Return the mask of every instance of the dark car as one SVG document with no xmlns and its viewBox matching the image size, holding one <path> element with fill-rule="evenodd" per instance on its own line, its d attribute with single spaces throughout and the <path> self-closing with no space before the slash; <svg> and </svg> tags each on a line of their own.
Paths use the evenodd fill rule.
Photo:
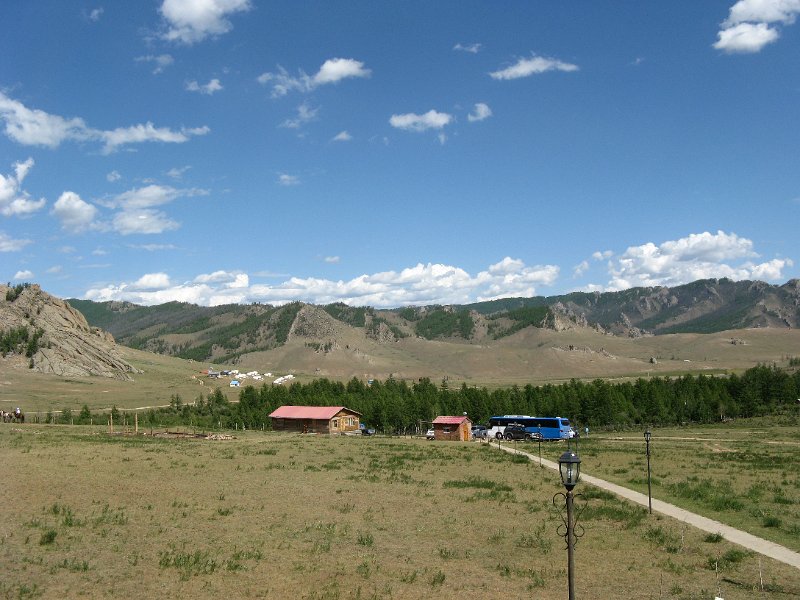
<svg viewBox="0 0 800 600">
<path fill-rule="evenodd" d="M 523 440 L 530 439 L 530 435 L 523 426 L 514 424 L 510 424 L 505 427 L 503 434 L 503 438 L 509 440 Z"/>
<path fill-rule="evenodd" d="M 510 424 L 504 429 L 503 437 L 508 440 L 537 440 L 541 439 L 541 434 L 537 432 L 533 433 L 528 432 L 522 425 L 514 424 Z"/>
<path fill-rule="evenodd" d="M 362 428 L 361 430 L 361 434 L 365 436 L 371 436 L 375 435 L 376 431 L 375 429 L 367 428 Z"/>
</svg>

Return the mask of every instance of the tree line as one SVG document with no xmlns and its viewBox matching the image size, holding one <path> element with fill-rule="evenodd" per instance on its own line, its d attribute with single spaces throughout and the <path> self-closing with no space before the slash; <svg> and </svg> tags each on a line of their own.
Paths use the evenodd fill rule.
<svg viewBox="0 0 800 600">
<path fill-rule="evenodd" d="M 244 427 L 250 429 L 271 428 L 269 413 L 284 405 L 344 406 L 362 413 L 362 422 L 385 432 L 410 432 L 426 425 L 437 416 L 467 414 L 474 423 L 486 423 L 492 415 L 513 414 L 569 417 L 574 425 L 605 428 L 645 425 L 659 426 L 717 422 L 736 418 L 770 415 L 800 410 L 800 371 L 791 372 L 772 366 L 761 365 L 726 377 L 698 375 L 644 378 L 629 382 L 613 383 L 600 379 L 588 382 L 574 380 L 561 384 L 515 386 L 491 390 L 464 385 L 450 390 L 445 380 L 437 386 L 429 378 L 413 383 L 392 379 L 367 384 L 355 377 L 347 383 L 323 379 L 283 386 L 263 385 L 259 387 L 247 386 L 240 390 L 238 402 L 229 402 L 220 389 L 189 403 L 173 394 L 170 407 L 139 413 L 139 424 L 146 426 L 188 425 L 206 429 Z M 80 423 L 100 420 L 85 407 L 78 415 L 66 410 L 55 421 Z M 114 422 L 121 423 L 118 410 Z"/>
</svg>

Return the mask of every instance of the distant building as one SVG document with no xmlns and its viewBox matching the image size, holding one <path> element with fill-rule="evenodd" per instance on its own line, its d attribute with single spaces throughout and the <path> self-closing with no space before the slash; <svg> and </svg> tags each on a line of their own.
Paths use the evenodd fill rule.
<svg viewBox="0 0 800 600">
<path fill-rule="evenodd" d="M 434 440 L 457 441 L 470 441 L 472 421 L 466 416 L 438 416 L 432 423 L 434 431 Z"/>
<path fill-rule="evenodd" d="M 361 413 L 343 406 L 324 407 L 314 406 L 296 406 L 287 405 L 278 408 L 269 415 L 272 420 L 272 426 L 274 431 L 283 431 L 305 433 L 333 434 L 359 431 Z"/>
<path fill-rule="evenodd" d="M 234 379 L 235 380 L 231 380 L 229 386 L 232 387 L 240 387 L 240 383 L 238 380 Z"/>
</svg>

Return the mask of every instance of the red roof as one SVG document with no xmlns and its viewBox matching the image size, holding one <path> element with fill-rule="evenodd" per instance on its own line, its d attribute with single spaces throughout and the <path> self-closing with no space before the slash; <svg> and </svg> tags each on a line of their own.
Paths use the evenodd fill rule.
<svg viewBox="0 0 800 600">
<path fill-rule="evenodd" d="M 469 420 L 467 416 L 439 416 L 433 421 L 433 425 L 434 424 L 459 425 L 464 422 Z"/>
<path fill-rule="evenodd" d="M 343 406 L 324 407 L 316 406 L 295 406 L 287 405 L 280 407 L 271 413 L 269 417 L 276 418 L 299 419 L 329 420 L 335 416 L 343 409 L 360 416 L 358 412 Z"/>
</svg>

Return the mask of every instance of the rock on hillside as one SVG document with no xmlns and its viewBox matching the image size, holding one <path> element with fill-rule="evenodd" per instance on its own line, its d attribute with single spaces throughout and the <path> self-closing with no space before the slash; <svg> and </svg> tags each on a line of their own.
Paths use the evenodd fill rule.
<svg viewBox="0 0 800 600">
<path fill-rule="evenodd" d="M 83 315 L 65 302 L 42 291 L 37 284 L 26 286 L 0 286 L 0 334 L 6 335 L 15 330 L 25 328 L 28 339 L 34 341 L 5 354 L 0 363 L 15 366 L 27 366 L 38 372 L 67 376 L 86 376 L 93 375 L 131 381 L 131 374 L 138 371 L 122 358 L 111 334 L 95 327 L 90 327 Z"/>
</svg>

